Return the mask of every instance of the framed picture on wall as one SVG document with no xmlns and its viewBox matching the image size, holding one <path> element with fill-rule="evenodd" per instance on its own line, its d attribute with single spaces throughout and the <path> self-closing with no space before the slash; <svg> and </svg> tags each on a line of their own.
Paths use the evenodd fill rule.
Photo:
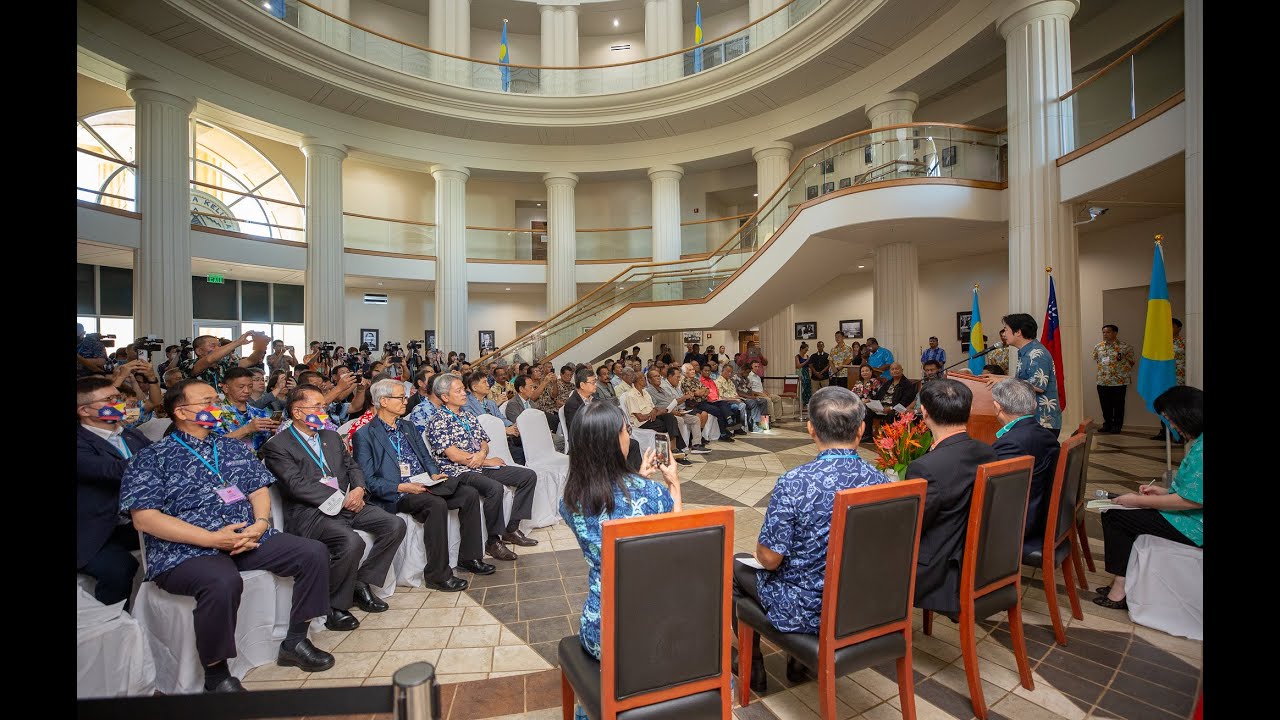
<svg viewBox="0 0 1280 720">
<path fill-rule="evenodd" d="M 839 188 L 844 189 L 842 188 L 847 188 L 851 186 L 851 181 L 852 181 L 850 177 L 846 177 L 839 180 Z"/>
<path fill-rule="evenodd" d="M 436 335 L 434 330 L 425 330 L 425 347 L 428 352 L 436 350 Z"/>
<path fill-rule="evenodd" d="M 806 199 L 811 200 L 817 198 L 819 194 L 819 185 L 813 185 L 811 186 L 807 186 L 806 191 Z"/>
<path fill-rule="evenodd" d="M 795 325 L 795 340 L 801 340 L 816 339 L 817 335 L 817 322 L 797 322 Z"/>
<path fill-rule="evenodd" d="M 694 343 L 701 343 L 701 331 L 687 331 L 683 333 L 683 342 L 687 344 Z"/>
<path fill-rule="evenodd" d="M 957 312 L 957 339 L 962 342 L 967 342 L 969 338 L 971 329 L 972 311 L 961 311 Z"/>
<path fill-rule="evenodd" d="M 941 153 L 941 163 L 943 167 L 950 167 L 955 165 L 957 161 L 957 147 L 953 145 L 943 149 Z"/>
<path fill-rule="evenodd" d="M 829 158 L 822 161 L 821 164 L 820 171 L 824 174 L 829 174 L 834 172 L 834 158 Z"/>
<path fill-rule="evenodd" d="M 863 155 L 864 165 L 870 165 L 873 161 L 873 151 L 872 147 L 869 143 L 868 145 L 864 147 Z"/>
<path fill-rule="evenodd" d="M 375 352 L 380 349 L 379 338 L 379 329 L 361 329 L 360 334 L 362 350 L 366 348 L 371 352 Z"/>
<path fill-rule="evenodd" d="M 834 181 L 830 181 L 824 183 L 822 187 L 822 194 L 826 194 L 832 192 L 836 189 L 836 184 Z"/>
<path fill-rule="evenodd" d="M 844 333 L 847 339 L 859 339 L 863 337 L 863 319 L 855 319 L 853 320 L 844 320 L 840 321 L 840 331 Z"/>
<path fill-rule="evenodd" d="M 481 330 L 479 333 L 479 347 L 481 354 L 492 352 L 496 347 L 496 332 L 492 330 Z"/>
</svg>

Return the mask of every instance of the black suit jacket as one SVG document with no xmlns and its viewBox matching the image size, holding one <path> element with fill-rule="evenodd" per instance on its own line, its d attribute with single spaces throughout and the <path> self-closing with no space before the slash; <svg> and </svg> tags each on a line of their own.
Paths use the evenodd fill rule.
<svg viewBox="0 0 1280 720">
<path fill-rule="evenodd" d="M 316 524 L 326 516 L 318 507 L 332 496 L 334 490 L 320 482 L 323 472 L 313 458 L 310 448 L 304 446 L 291 430 L 286 430 L 273 436 L 262 448 L 262 458 L 267 467 L 277 479 L 282 498 L 286 532 L 310 538 Z M 319 435 L 324 461 L 338 482 L 339 489 L 345 493 L 356 487 L 367 489 L 363 473 L 346 449 L 340 435 L 331 430 L 319 430 Z"/>
<path fill-rule="evenodd" d="M 919 385 L 918 381 L 909 379 L 904 376 L 900 382 L 895 393 L 892 404 L 887 409 L 891 409 L 892 405 L 901 404 L 903 407 L 910 408 L 912 403 L 915 401 Z M 886 394 L 891 384 L 890 382 L 885 382 L 875 392 L 872 397 L 877 400 L 883 402 Z"/>
<path fill-rule="evenodd" d="M 76 529 L 77 567 L 82 567 L 94 557 L 115 530 L 120 507 L 119 495 L 121 479 L 129 463 L 114 446 L 82 425 L 78 424 L 77 449 L 77 525 Z M 126 445 L 133 454 L 150 444 L 150 440 L 136 430 L 124 429 L 123 436 Z"/>
<path fill-rule="evenodd" d="M 572 425 L 574 416 L 587 404 L 582 398 L 576 388 L 564 405 L 565 425 L 566 425 L 565 432 L 567 438 L 568 432 Z"/>
<path fill-rule="evenodd" d="M 370 422 L 356 431 L 353 440 L 353 454 L 364 476 L 371 499 L 375 504 L 395 515 L 400 483 L 399 456 L 391 442 L 385 424 L 375 416 Z M 397 420 L 397 427 L 407 440 L 410 450 L 415 453 L 424 470 L 434 475 L 442 472 L 421 438 L 421 434 L 410 421 L 402 417 Z M 453 477 L 427 489 L 434 495 L 448 496 L 453 493 L 459 482 L 459 477 Z"/>
<path fill-rule="evenodd" d="M 912 462 L 907 469 L 907 478 L 924 478 L 928 483 L 917 569 L 915 606 L 947 613 L 959 612 L 960 567 L 963 554 L 971 499 L 977 466 L 998 460 L 995 450 L 962 432 L 944 440 L 922 457 Z"/>
<path fill-rule="evenodd" d="M 1024 540 L 1043 536 L 1053 481 L 1060 449 L 1057 433 L 1038 424 L 1037 419 L 1033 416 L 1018 421 L 1002 436 L 995 441 L 992 446 L 1000 460 L 1031 454 L 1035 459 L 1029 495 Z"/>
</svg>

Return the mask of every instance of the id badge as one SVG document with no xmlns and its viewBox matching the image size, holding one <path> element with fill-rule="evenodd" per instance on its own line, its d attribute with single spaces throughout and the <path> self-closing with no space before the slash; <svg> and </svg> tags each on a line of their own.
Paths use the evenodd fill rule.
<svg viewBox="0 0 1280 720">
<path fill-rule="evenodd" d="M 318 509 L 327 516 L 335 516 L 341 511 L 345 498 L 344 494 L 340 492 L 334 492 Z"/>
<path fill-rule="evenodd" d="M 335 490 L 339 490 L 339 486 L 338 479 L 332 476 L 325 476 L 320 479 L 321 483 L 326 485 L 330 487 Z"/>
<path fill-rule="evenodd" d="M 400 475 L 402 478 L 409 477 L 411 474 L 410 465 L 406 462 L 400 462 L 399 465 L 400 471 Z"/>
<path fill-rule="evenodd" d="M 216 489 L 216 493 L 223 502 L 228 505 L 237 502 L 245 500 L 245 496 L 237 486 L 232 485 Z"/>
</svg>

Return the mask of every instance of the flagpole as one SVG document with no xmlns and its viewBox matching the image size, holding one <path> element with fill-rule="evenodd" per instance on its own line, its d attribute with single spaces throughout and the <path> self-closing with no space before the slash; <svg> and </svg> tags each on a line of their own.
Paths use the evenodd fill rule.
<svg viewBox="0 0 1280 720">
<path fill-rule="evenodd" d="M 1167 487 L 1170 483 L 1173 475 L 1171 459 L 1171 441 L 1172 429 L 1168 427 L 1163 418 L 1159 418 L 1162 425 L 1166 426 L 1164 429 L 1166 457 L 1166 468 L 1163 479 Z M 1160 252 L 1163 256 L 1163 244 L 1164 234 L 1155 234 L 1154 241 Z"/>
</svg>

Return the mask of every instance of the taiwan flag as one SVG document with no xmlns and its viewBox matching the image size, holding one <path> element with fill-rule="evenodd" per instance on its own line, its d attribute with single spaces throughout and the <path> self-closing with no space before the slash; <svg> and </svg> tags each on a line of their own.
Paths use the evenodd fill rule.
<svg viewBox="0 0 1280 720">
<path fill-rule="evenodd" d="M 1049 352 L 1054 362 L 1059 408 L 1065 411 L 1066 407 L 1066 397 L 1064 383 L 1064 369 L 1061 345 L 1060 322 L 1054 282 L 1050 275 L 1048 302 L 1043 323 L 1042 335 L 1040 341 Z"/>
</svg>

